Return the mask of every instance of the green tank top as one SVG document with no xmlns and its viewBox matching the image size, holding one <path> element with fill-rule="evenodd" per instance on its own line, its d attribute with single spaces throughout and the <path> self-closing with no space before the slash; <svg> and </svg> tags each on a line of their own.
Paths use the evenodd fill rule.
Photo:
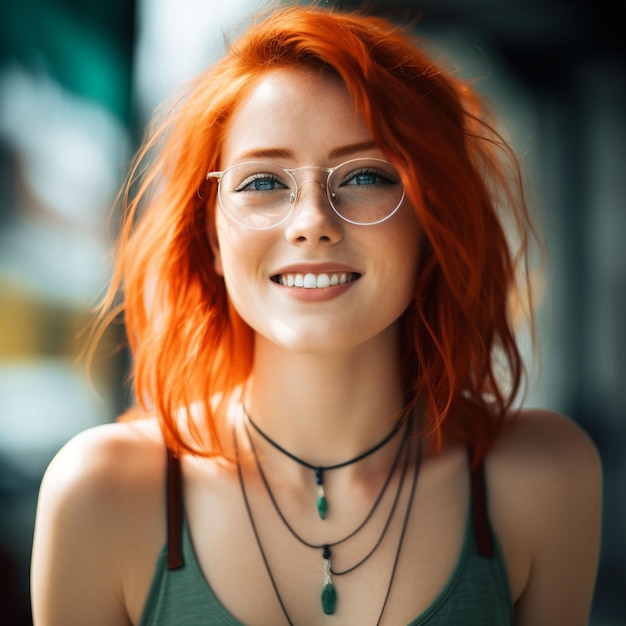
<svg viewBox="0 0 626 626">
<path fill-rule="evenodd" d="M 471 504 L 462 549 L 450 578 L 433 603 L 406 626 L 506 626 L 515 624 L 514 611 L 506 570 L 500 548 L 489 526 L 483 470 L 481 465 L 471 472 Z M 159 555 L 149 593 L 139 626 L 244 626 L 221 603 L 213 592 L 198 563 L 183 512 L 180 467 L 175 458 L 168 452 L 167 542 Z"/>
</svg>

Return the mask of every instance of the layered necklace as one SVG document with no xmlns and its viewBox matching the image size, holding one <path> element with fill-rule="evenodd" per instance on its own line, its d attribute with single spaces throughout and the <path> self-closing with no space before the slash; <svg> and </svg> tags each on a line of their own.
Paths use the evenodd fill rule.
<svg viewBox="0 0 626 626">
<path fill-rule="evenodd" d="M 408 444 L 412 421 L 403 419 L 410 413 L 410 407 L 402 416 L 394 430 L 375 446 L 364 453 L 348 461 L 334 465 L 319 467 L 302 460 L 278 445 L 257 427 L 244 410 L 248 422 L 263 438 L 288 457 L 306 467 L 315 471 L 317 477 L 325 471 L 336 469 L 358 462 L 383 447 L 401 428 L 402 424 L 406 423 L 404 434 L 384 483 L 370 510 L 356 528 L 344 536 L 331 542 L 318 544 L 307 541 L 296 532 L 279 507 L 261 463 L 247 424 L 245 427 L 247 438 L 254 457 L 257 469 L 274 509 L 289 532 L 303 545 L 312 549 L 321 551 L 323 562 L 323 578 L 321 598 L 322 611 L 329 615 L 335 612 L 337 601 L 337 594 L 332 576 L 341 576 L 352 572 L 365 563 L 375 552 L 380 545 L 389 527 L 402 493 L 411 457 L 411 448 Z M 331 549 L 351 539 L 365 527 L 378 507 L 397 469 L 401 457 L 403 457 L 402 468 L 397 489 L 389 513 L 378 538 L 371 549 L 353 565 L 340 571 L 334 570 L 331 564 Z M 245 505 L 254 535 L 276 596 L 288 623 L 292 623 L 278 589 L 265 554 L 251 509 L 239 457 L 239 446 L 236 432 L 234 432 L 234 440 L 237 459 L 238 476 Z M 396 570 L 414 497 L 422 454 L 420 442 L 417 458 L 415 462 L 412 483 L 390 578 L 377 624 L 381 621 L 387 602 Z"/>
<path fill-rule="evenodd" d="M 328 512 L 328 504 L 324 486 L 324 473 L 333 470 L 339 469 L 356 463 L 368 457 L 389 443 L 392 439 L 399 431 L 410 409 L 410 408 L 403 414 L 389 434 L 374 446 L 355 457 L 343 462 L 326 466 L 321 466 L 310 463 L 296 456 L 288 451 L 271 438 L 255 423 L 242 405 L 243 412 L 247 421 L 264 440 L 284 455 L 301 465 L 313 471 L 318 489 L 316 505 L 320 519 L 326 519 Z"/>
</svg>

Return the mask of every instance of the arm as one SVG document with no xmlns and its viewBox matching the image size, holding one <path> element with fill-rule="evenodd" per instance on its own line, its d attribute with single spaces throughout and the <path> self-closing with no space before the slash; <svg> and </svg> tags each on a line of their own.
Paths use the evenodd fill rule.
<svg viewBox="0 0 626 626">
<path fill-rule="evenodd" d="M 578 426 L 561 416 L 546 412 L 533 412 L 520 418 L 513 435 L 505 445 L 514 460 L 514 479 L 509 475 L 509 495 L 504 497 L 517 518 L 515 534 L 521 540 L 527 553 L 527 578 L 516 603 L 518 626 L 584 626 L 588 624 L 597 571 L 601 528 L 601 465 L 596 449 L 588 437 Z"/>
<path fill-rule="evenodd" d="M 85 626 L 127 626 L 131 623 L 126 613 L 122 581 L 123 566 L 120 551 L 119 531 L 123 531 L 124 503 L 116 488 L 115 459 L 115 448 L 107 438 L 100 435 L 105 432 L 97 428 L 79 435 L 61 450 L 47 469 L 40 490 L 35 529 L 31 574 L 33 619 L 36 626 Z"/>
</svg>

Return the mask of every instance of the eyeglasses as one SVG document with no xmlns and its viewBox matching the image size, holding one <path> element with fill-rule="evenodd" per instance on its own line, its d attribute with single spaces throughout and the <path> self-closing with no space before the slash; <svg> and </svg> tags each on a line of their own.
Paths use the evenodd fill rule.
<svg viewBox="0 0 626 626">
<path fill-rule="evenodd" d="M 375 158 L 360 158 L 351 160 L 332 168 L 305 166 L 293 169 L 287 169 L 274 164 L 259 162 L 248 162 L 234 165 L 223 171 L 209 172 L 205 178 L 218 180 L 218 197 L 221 208 L 232 220 L 245 227 L 257 230 L 265 230 L 277 226 L 290 216 L 300 197 L 300 192 L 306 183 L 316 183 L 323 187 L 329 204 L 339 217 L 352 224 L 368 226 L 378 224 L 388 219 L 398 210 L 405 196 L 405 191 L 398 172 L 389 162 Z M 318 172 L 327 174 L 325 182 L 320 182 L 319 176 L 303 177 L 306 172 Z"/>
</svg>

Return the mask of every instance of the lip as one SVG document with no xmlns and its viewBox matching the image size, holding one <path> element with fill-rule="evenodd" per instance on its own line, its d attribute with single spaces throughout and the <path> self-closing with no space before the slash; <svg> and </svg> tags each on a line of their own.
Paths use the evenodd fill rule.
<svg viewBox="0 0 626 626">
<path fill-rule="evenodd" d="M 271 274 L 271 280 L 280 285 L 279 277 L 283 276 L 292 275 L 300 275 L 304 276 L 308 274 L 318 276 L 324 274 L 330 276 L 336 275 L 338 276 L 344 274 L 352 277 L 352 280 L 355 280 L 361 276 L 361 272 L 357 271 L 354 267 L 345 264 L 329 263 L 321 264 L 293 264 L 282 267 Z"/>
<path fill-rule="evenodd" d="M 294 274 L 299 273 L 303 274 L 310 273 L 314 274 L 327 273 L 350 273 L 361 274 L 355 267 L 339 263 L 294 263 L 277 269 L 276 271 L 272 272 L 272 276 L 291 273 Z"/>
<path fill-rule="evenodd" d="M 321 301 L 339 295 L 349 289 L 361 277 L 361 273 L 355 270 L 355 268 L 344 264 L 330 263 L 322 264 L 294 264 L 282 267 L 271 275 L 271 281 L 278 286 L 298 298 L 308 301 Z M 317 277 L 324 276 L 322 280 L 323 286 L 313 286 Z"/>
</svg>

